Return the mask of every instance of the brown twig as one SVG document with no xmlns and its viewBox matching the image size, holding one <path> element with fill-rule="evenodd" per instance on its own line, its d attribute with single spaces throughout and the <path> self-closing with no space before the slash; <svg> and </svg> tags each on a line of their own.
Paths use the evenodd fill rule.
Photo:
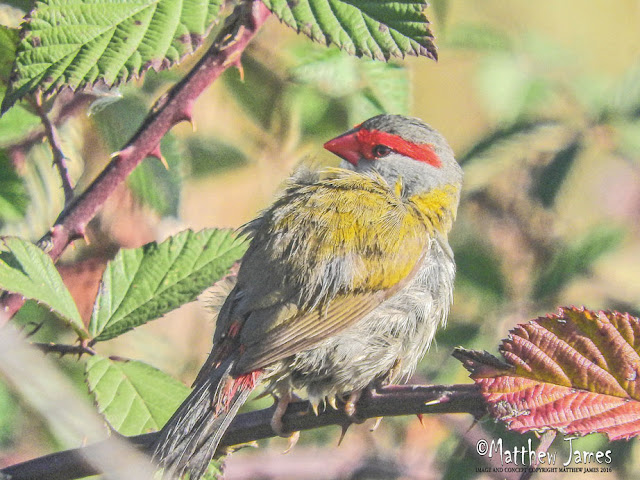
<svg viewBox="0 0 640 480">
<path fill-rule="evenodd" d="M 61 180 L 64 193 L 65 202 L 64 203 L 65 207 L 69 205 L 74 195 L 73 188 L 67 165 L 67 158 L 63 153 L 57 129 L 42 106 L 42 99 L 41 95 L 37 95 L 35 99 L 34 106 L 44 128 L 44 131 L 50 145 L 53 157 L 53 163 L 58 170 Z"/>
<path fill-rule="evenodd" d="M 412 385 L 392 385 L 362 396 L 357 405 L 357 415 L 359 420 L 378 417 L 417 414 L 468 413 L 478 418 L 486 414 L 485 403 L 481 394 L 474 384 L 428 386 Z M 99 473 L 83 459 L 91 456 L 91 452 L 99 452 L 102 445 L 98 443 L 87 447 L 52 454 L 8 467 L 0 471 L 0 475 L 8 475 L 14 480 L 38 479 L 59 480 L 70 480 Z M 274 407 L 238 415 L 234 420 L 222 439 L 220 447 L 227 447 L 276 436 L 271 426 Z M 301 431 L 331 425 L 346 426 L 353 421 L 341 410 L 327 409 L 315 417 L 308 402 L 295 402 L 290 404 L 283 419 L 284 431 Z M 150 433 L 129 438 L 131 443 L 148 454 L 158 433 Z"/>
<path fill-rule="evenodd" d="M 87 92 L 72 92 L 69 90 L 63 90 L 56 96 L 56 102 L 62 105 L 54 115 L 51 123 L 57 128 L 63 124 L 70 118 L 74 116 L 79 111 L 86 107 L 89 103 L 95 99 L 95 95 Z M 40 126 L 39 128 L 35 128 L 28 133 L 16 143 L 10 144 L 5 148 L 9 153 L 12 159 L 23 157 L 22 153 L 27 151 L 35 145 L 41 143 L 46 134 L 44 126 Z M 21 162 L 15 162 L 18 167 Z"/>
<path fill-rule="evenodd" d="M 108 198 L 144 158 L 151 156 L 162 158 L 160 150 L 160 139 L 176 124 L 184 120 L 191 121 L 193 104 L 200 94 L 230 66 L 240 66 L 240 56 L 248 44 L 254 37 L 271 13 L 260 0 L 249 0 L 238 5 L 229 17 L 212 45 L 190 72 L 158 101 L 146 119 L 124 148 L 115 154 L 110 162 L 86 190 L 67 205 L 49 232 L 37 244 L 56 261 L 69 244 L 74 240 L 84 236 L 86 226 Z M 11 318 L 24 302 L 24 298 L 14 294 L 5 294 L 0 300 L 0 306 Z"/>
<path fill-rule="evenodd" d="M 96 354 L 95 350 L 85 343 L 80 343 L 75 345 L 50 343 L 45 343 L 33 342 L 30 344 L 45 353 L 57 353 L 61 356 L 69 354 L 72 354 L 80 356 L 84 354 L 92 355 L 92 356 Z"/>
</svg>

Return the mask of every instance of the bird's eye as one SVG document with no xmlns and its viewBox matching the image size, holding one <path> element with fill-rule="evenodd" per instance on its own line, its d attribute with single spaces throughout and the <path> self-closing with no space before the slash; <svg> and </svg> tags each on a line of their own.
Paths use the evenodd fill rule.
<svg viewBox="0 0 640 480">
<path fill-rule="evenodd" d="M 375 158 L 380 158 L 388 155 L 391 151 L 391 149 L 384 145 L 380 144 L 373 147 L 373 148 L 372 152 Z"/>
</svg>

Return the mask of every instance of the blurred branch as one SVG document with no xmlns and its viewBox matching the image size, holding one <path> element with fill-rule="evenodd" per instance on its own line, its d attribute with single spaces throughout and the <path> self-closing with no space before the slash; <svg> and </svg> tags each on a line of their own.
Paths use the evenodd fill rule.
<svg viewBox="0 0 640 480">
<path fill-rule="evenodd" d="M 461 441 L 464 448 L 464 455 L 465 461 L 468 457 L 472 456 L 489 467 L 491 471 L 486 473 L 486 477 L 496 480 L 522 480 L 517 472 L 504 471 L 504 465 L 501 464 L 501 459 L 499 455 L 483 455 L 478 454 L 477 447 L 478 443 L 492 437 L 492 434 L 488 432 L 481 422 L 477 422 L 471 429 L 468 424 L 452 417 L 448 417 L 445 421 L 448 426 L 456 432 Z"/>
<path fill-rule="evenodd" d="M 358 402 L 356 414 L 358 422 L 377 417 L 419 414 L 468 413 L 478 418 L 486 414 L 484 399 L 474 384 L 424 386 L 420 385 L 391 385 L 372 392 L 365 393 Z M 50 480 L 70 480 L 99 473 L 99 471 L 85 459 L 101 453 L 104 447 L 102 442 L 90 446 L 52 454 L 8 467 L 0 471 L 0 475 L 8 475 L 14 480 L 46 478 Z M 227 447 L 276 436 L 271 427 L 271 421 L 275 406 L 266 409 L 241 414 L 236 417 L 222 439 L 220 446 Z M 345 414 L 343 410 L 327 409 L 315 417 L 308 402 L 295 402 L 290 404 L 283 419 L 284 430 L 289 432 L 313 429 L 331 425 L 338 425 L 347 428 L 354 420 Z M 158 433 L 150 433 L 129 438 L 130 442 L 144 452 L 149 454 Z"/>
<path fill-rule="evenodd" d="M 86 401 L 78 395 L 77 390 L 63 374 L 41 354 L 24 342 L 23 338 L 10 325 L 0 329 L 0 373 L 27 404 L 45 420 L 52 434 L 64 445 L 76 445 L 82 441 L 96 441 L 105 435 L 104 421 Z M 101 450 L 88 452 L 79 451 L 77 458 L 95 470 L 103 472 L 108 479 L 130 480 L 149 479 L 153 478 L 153 470 L 150 466 L 147 458 L 121 438 L 113 437 L 100 443 Z M 34 478 L 30 474 L 20 478 Z M 46 473 L 39 478 L 50 478 Z M 49 464 L 50 468 L 55 469 L 55 464 Z M 5 478 L 1 473 L 0 478 Z M 0 317 L 4 316 L 0 311 Z"/>
<path fill-rule="evenodd" d="M 61 356 L 69 354 L 74 354 L 80 356 L 84 354 L 95 355 L 96 353 L 89 345 L 82 343 L 75 345 L 48 343 L 43 343 L 33 342 L 32 345 L 44 353 L 57 353 Z"/>
<path fill-rule="evenodd" d="M 139 129 L 122 149 L 114 154 L 112 159 L 105 168 L 85 191 L 66 206 L 51 229 L 37 244 L 56 261 L 69 244 L 74 240 L 84 236 L 86 226 L 109 197 L 146 156 L 154 156 L 161 159 L 160 140 L 174 125 L 184 120 L 191 121 L 193 104 L 200 94 L 230 66 L 240 67 L 240 55 L 270 15 L 269 11 L 260 0 L 248 0 L 238 5 L 229 17 L 210 48 L 187 75 L 158 100 Z M 9 319 L 24 304 L 24 297 L 14 294 L 4 294 L 0 299 L 0 309 L 4 311 Z"/>
<path fill-rule="evenodd" d="M 552 217 L 542 208 L 530 201 L 528 197 L 519 197 L 507 199 L 498 197 L 488 190 L 480 190 L 468 195 L 468 201 L 474 203 L 487 214 L 498 220 L 506 220 L 512 224 L 522 236 L 527 248 L 531 250 L 539 263 L 544 263 L 551 257 L 557 242 L 551 230 Z M 539 229 L 541 224 L 549 227 L 545 229 Z"/>
<path fill-rule="evenodd" d="M 58 170 L 61 180 L 65 200 L 64 204 L 66 208 L 71 202 L 74 195 L 73 188 L 67 165 L 67 158 L 62 150 L 59 137 L 58 132 L 56 127 L 49 117 L 42 104 L 42 99 L 39 94 L 35 99 L 34 105 L 37 113 L 40 118 L 53 155 L 53 163 Z"/>
<path fill-rule="evenodd" d="M 536 450 L 536 454 L 533 461 L 530 465 L 531 469 L 523 472 L 519 479 L 520 480 L 529 480 L 533 475 L 536 469 L 540 463 L 541 453 L 544 452 L 546 453 L 557 435 L 557 432 L 554 430 L 550 430 L 545 432 L 541 436 L 541 440 Z"/>
<path fill-rule="evenodd" d="M 54 127 L 58 127 L 65 123 L 67 120 L 89 104 L 95 99 L 95 95 L 85 92 L 71 92 L 69 89 L 61 91 L 56 98 L 57 103 L 62 105 L 54 116 L 51 122 Z M 23 153 L 35 145 L 41 143 L 46 134 L 44 126 L 34 129 L 18 142 L 7 146 L 7 150 L 18 167 L 23 160 Z"/>
</svg>

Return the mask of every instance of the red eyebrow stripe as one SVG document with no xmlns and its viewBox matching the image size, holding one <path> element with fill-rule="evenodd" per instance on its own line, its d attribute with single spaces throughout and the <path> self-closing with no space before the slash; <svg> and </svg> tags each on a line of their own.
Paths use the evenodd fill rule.
<svg viewBox="0 0 640 480">
<path fill-rule="evenodd" d="M 436 167 L 441 167 L 441 160 L 435 152 L 432 144 L 417 144 L 409 142 L 399 136 L 377 130 L 372 130 L 360 129 L 357 133 L 358 140 L 362 145 L 367 147 L 363 153 L 366 158 L 371 159 L 373 158 L 372 148 L 379 144 L 384 145 L 401 154 Z"/>
</svg>

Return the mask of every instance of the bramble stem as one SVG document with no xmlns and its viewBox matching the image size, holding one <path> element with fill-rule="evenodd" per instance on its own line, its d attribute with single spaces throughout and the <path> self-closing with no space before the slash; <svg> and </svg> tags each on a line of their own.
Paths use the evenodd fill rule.
<svg viewBox="0 0 640 480">
<path fill-rule="evenodd" d="M 372 392 L 365 392 L 357 403 L 356 412 L 358 420 L 387 416 L 418 414 L 468 413 L 479 419 L 487 413 L 483 397 L 475 384 L 460 384 L 458 385 L 391 385 Z M 0 471 L 0 476 L 5 473 L 13 480 L 39 479 L 58 480 L 70 480 L 100 473 L 85 460 L 101 450 L 101 442 L 86 447 L 55 453 L 8 467 Z M 221 441 L 220 448 L 277 436 L 270 425 L 275 405 L 266 409 L 240 414 L 234 419 Z M 310 403 L 299 401 L 290 404 L 283 418 L 284 429 L 288 432 L 307 430 L 330 425 L 348 426 L 353 420 L 342 410 L 325 409 L 317 416 L 313 414 Z M 149 453 L 158 433 L 149 433 L 128 438 L 130 442 L 144 452 Z"/>
<path fill-rule="evenodd" d="M 184 120 L 190 121 L 194 102 L 228 67 L 240 65 L 240 56 L 270 15 L 270 12 L 260 0 L 249 0 L 238 5 L 229 17 L 210 48 L 187 75 L 158 100 L 145 120 L 138 130 L 121 150 L 115 153 L 105 168 L 81 195 L 74 198 L 64 209 L 49 232 L 40 239 L 38 244 L 55 262 L 72 241 L 84 236 L 86 226 L 114 191 L 147 155 L 159 156 L 160 140 L 174 125 Z M 10 318 L 20 309 L 24 302 L 24 297 L 14 294 L 4 294 L 0 299 L 0 308 L 7 314 L 5 318 Z"/>
<path fill-rule="evenodd" d="M 43 125 L 45 133 L 51 148 L 53 157 L 53 163 L 58 170 L 61 180 L 65 199 L 64 206 L 68 206 L 73 198 L 74 194 L 73 188 L 67 165 L 67 158 L 63 153 L 57 129 L 45 111 L 42 105 L 42 100 L 39 94 L 35 100 L 35 109 Z"/>
</svg>

